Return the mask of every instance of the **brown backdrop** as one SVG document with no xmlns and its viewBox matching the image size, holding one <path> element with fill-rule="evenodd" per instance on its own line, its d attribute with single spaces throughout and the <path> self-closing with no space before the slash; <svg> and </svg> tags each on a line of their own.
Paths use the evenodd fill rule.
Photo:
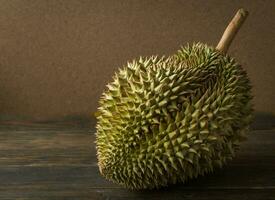
<svg viewBox="0 0 275 200">
<path fill-rule="evenodd" d="M 42 0 L 0 0 L 0 103 L 1 113 L 7 115 L 27 116 L 36 119 L 47 119 L 75 115 L 87 115 L 96 110 L 98 99 L 106 83 L 110 80 L 114 71 L 125 62 L 141 55 L 162 54 L 168 55 L 173 53 L 181 46 L 188 42 L 199 41 L 213 45 L 217 43 L 226 25 L 239 7 L 245 7 L 250 11 L 250 15 L 231 47 L 229 53 L 242 63 L 252 81 L 253 87 L 255 110 L 275 113 L 275 94 L 274 90 L 275 80 L 275 1 L 243 1 L 222 1 L 218 0 L 204 1 L 140 1 L 116 1 L 84 1 L 76 0 L 72 1 Z"/>
</svg>

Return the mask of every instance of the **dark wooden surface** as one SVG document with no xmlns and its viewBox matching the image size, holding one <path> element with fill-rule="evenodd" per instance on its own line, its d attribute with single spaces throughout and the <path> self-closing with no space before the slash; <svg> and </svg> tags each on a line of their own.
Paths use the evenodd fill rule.
<svg viewBox="0 0 275 200">
<path fill-rule="evenodd" d="M 34 123 L 26 121 L 22 122 L 11 120 L 0 122 L 0 199 L 28 199 L 32 200 L 37 199 L 70 199 L 74 200 L 99 199 L 174 199 L 209 199 L 213 200 L 217 199 L 250 199 L 248 200 L 261 199 L 266 200 L 271 199 L 275 199 L 275 131 L 274 126 L 269 126 L 265 131 L 263 125 L 254 125 L 254 130 L 250 131 L 249 139 L 242 146 L 235 159 L 222 169 L 218 169 L 213 173 L 189 182 L 185 184 L 180 184 L 158 190 L 144 191 L 131 191 L 109 182 L 102 178 L 98 171 L 94 141 L 95 139 L 93 125 L 82 124 L 78 122 L 58 122 Z"/>
</svg>

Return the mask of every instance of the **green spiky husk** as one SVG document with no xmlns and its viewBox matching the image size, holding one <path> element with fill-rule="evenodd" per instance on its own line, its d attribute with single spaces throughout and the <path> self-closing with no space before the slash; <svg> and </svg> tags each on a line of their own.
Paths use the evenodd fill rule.
<svg viewBox="0 0 275 200">
<path fill-rule="evenodd" d="M 112 82 L 108 85 L 99 102 L 96 142 L 98 162 L 101 174 L 108 179 L 127 187 L 136 189 L 155 188 L 184 181 L 212 171 L 217 166 L 221 167 L 227 160 L 231 159 L 238 148 L 240 142 L 246 135 L 251 119 L 252 108 L 251 101 L 251 87 L 246 72 L 229 56 L 221 54 L 213 48 L 200 43 L 182 48 L 174 55 L 167 58 L 153 56 L 149 58 L 141 58 L 128 64 L 116 73 Z"/>
</svg>

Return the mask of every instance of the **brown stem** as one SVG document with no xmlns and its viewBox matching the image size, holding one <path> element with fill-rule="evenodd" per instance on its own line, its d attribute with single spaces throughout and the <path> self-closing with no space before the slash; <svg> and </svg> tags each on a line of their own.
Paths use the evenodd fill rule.
<svg viewBox="0 0 275 200">
<path fill-rule="evenodd" d="M 216 47 L 217 50 L 224 54 L 226 54 L 227 51 L 230 45 L 238 31 L 248 15 L 248 12 L 241 8 L 241 9 L 238 10 L 234 17 L 229 24 L 225 30 L 217 46 Z"/>
</svg>

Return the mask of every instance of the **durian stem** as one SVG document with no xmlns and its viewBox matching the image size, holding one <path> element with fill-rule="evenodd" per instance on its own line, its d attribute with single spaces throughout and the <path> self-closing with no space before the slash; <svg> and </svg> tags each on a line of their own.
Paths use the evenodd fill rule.
<svg viewBox="0 0 275 200">
<path fill-rule="evenodd" d="M 230 45 L 237 33 L 240 28 L 247 17 L 249 12 L 241 8 L 237 12 L 227 27 L 224 32 L 221 39 L 216 47 L 217 50 L 224 54 L 226 54 L 228 49 Z"/>
</svg>

